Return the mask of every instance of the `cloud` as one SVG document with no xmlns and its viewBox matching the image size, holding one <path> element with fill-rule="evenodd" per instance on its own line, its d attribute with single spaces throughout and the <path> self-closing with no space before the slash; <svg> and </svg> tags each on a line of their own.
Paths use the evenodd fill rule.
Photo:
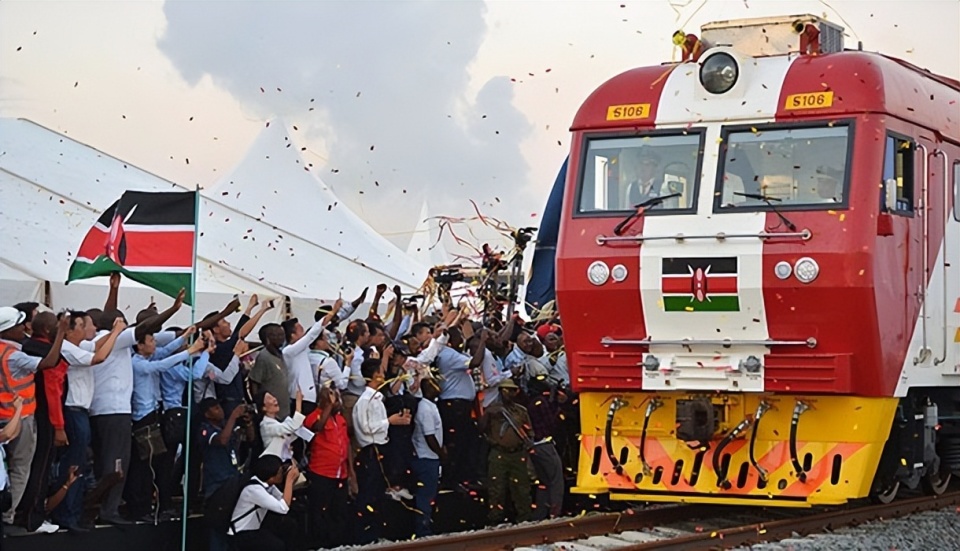
<svg viewBox="0 0 960 551">
<path fill-rule="evenodd" d="M 163 8 L 168 24 L 157 44 L 188 83 L 195 84 L 206 74 L 260 118 L 280 116 L 304 130 L 311 143 L 324 144 L 327 166 L 320 174 L 346 202 L 382 231 L 410 230 L 415 223 L 422 199 L 426 197 L 434 214 L 465 215 L 473 212 L 467 199 L 510 205 L 511 211 L 494 213 L 524 226 L 542 201 L 524 190 L 529 171 L 519 146 L 532 130 L 529 120 L 512 106 L 513 86 L 507 77 L 495 77 L 485 83 L 475 97 L 467 97 L 469 69 L 486 34 L 485 4 L 477 2 L 167 2 Z"/>
</svg>

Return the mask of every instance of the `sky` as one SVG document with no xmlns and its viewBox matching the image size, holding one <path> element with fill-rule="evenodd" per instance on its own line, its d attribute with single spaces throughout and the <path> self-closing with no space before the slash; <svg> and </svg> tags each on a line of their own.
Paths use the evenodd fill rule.
<svg viewBox="0 0 960 551">
<path fill-rule="evenodd" d="M 432 215 L 463 217 L 474 215 L 473 200 L 482 214 L 518 226 L 536 226 L 554 178 L 570 147 L 568 128 L 579 105 L 602 82 L 630 68 L 669 61 L 677 56 L 669 37 L 678 27 L 693 33 L 705 22 L 729 19 L 811 13 L 846 27 L 846 45 L 889 54 L 954 78 L 960 78 L 960 4 L 957 0 L 871 1 L 707 0 L 415 2 L 308 2 L 10 1 L 0 2 L 0 117 L 25 117 L 184 186 L 211 187 L 238 162 L 269 119 L 298 127 L 294 138 L 317 173 L 363 220 L 403 248 L 409 241 L 425 200 Z M 478 241 L 493 237 L 472 222 Z M 460 236 L 474 242 L 463 223 L 455 225 Z"/>
</svg>

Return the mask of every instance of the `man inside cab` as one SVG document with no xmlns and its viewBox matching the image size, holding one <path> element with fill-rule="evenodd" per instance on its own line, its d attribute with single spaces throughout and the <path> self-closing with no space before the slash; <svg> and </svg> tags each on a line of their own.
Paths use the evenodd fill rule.
<svg viewBox="0 0 960 551">
<path fill-rule="evenodd" d="M 658 169 L 660 162 L 660 157 L 649 146 L 645 146 L 636 151 L 629 151 L 624 155 L 627 181 L 628 182 L 626 196 L 628 208 L 660 196 L 662 181 Z"/>
</svg>

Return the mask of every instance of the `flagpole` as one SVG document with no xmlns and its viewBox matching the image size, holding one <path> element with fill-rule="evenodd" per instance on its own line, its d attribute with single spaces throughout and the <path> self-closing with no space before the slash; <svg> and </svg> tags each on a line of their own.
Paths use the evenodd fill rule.
<svg viewBox="0 0 960 551">
<path fill-rule="evenodd" d="M 187 535 L 190 471 L 190 455 L 193 439 L 191 438 L 193 401 L 193 381 L 191 368 L 191 376 L 188 381 L 187 387 L 186 428 L 185 442 L 183 496 L 181 530 L 181 551 L 187 551 Z M 195 220 L 191 285 L 190 293 L 191 299 L 191 325 L 196 325 L 197 279 L 197 269 L 200 208 L 200 187 L 197 183 L 195 190 Z M 198 334 L 195 338 L 199 338 Z"/>
</svg>

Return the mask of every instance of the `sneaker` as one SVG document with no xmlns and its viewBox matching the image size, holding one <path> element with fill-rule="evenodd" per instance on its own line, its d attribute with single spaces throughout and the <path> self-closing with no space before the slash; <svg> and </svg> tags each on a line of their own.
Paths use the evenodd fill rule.
<svg viewBox="0 0 960 551">
<path fill-rule="evenodd" d="M 397 495 L 404 499 L 411 500 L 415 497 L 405 488 L 400 488 L 395 490 L 394 490 Z"/>
<path fill-rule="evenodd" d="M 47 521 L 43 521 L 43 522 L 33 533 L 40 533 L 45 534 L 54 533 L 58 531 L 60 527 Z"/>
<path fill-rule="evenodd" d="M 385 492 L 390 498 L 396 501 L 401 502 L 402 498 L 396 490 L 388 487 Z"/>
</svg>

